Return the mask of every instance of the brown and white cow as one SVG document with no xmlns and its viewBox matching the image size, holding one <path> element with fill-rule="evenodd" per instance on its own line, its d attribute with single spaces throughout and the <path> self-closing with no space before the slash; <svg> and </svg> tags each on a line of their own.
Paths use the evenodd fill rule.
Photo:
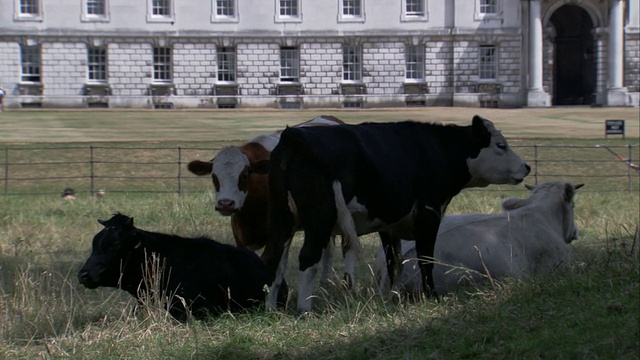
<svg viewBox="0 0 640 360">
<path fill-rule="evenodd" d="M 222 215 L 231 217 L 232 230 L 237 246 L 246 248 L 256 251 L 264 247 L 267 241 L 268 182 L 269 184 L 268 165 L 271 152 L 279 142 L 281 131 L 273 133 L 257 135 L 241 146 L 231 146 L 225 147 L 210 161 L 193 160 L 188 165 L 188 170 L 196 175 L 203 176 L 211 176 L 216 195 L 215 208 Z M 347 240 L 343 238 L 343 251 L 345 259 L 345 272 L 348 284 L 352 283 L 355 270 L 355 263 L 357 244 L 357 238 Z M 290 127 L 297 128 L 304 127 L 341 125 L 345 123 L 334 116 L 323 115 Z M 322 279 L 326 279 L 329 275 L 333 241 L 330 241 L 323 253 Z"/>
</svg>

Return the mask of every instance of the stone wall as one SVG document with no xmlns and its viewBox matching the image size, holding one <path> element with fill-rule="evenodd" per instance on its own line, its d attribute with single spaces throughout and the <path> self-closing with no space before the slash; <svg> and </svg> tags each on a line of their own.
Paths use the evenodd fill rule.
<svg viewBox="0 0 640 360">
<path fill-rule="evenodd" d="M 625 39 L 625 58 L 624 85 L 629 92 L 640 92 L 640 33 L 627 33 Z"/>
<path fill-rule="evenodd" d="M 86 61 L 87 63 L 87 55 L 86 44 L 78 42 L 70 43 L 58 42 L 48 43 L 46 42 L 41 44 L 41 74 L 43 85 L 43 94 L 46 101 L 44 105 L 51 107 L 60 107 L 79 106 L 83 103 L 78 96 L 83 95 L 83 87 L 87 74 Z"/>
<path fill-rule="evenodd" d="M 204 42 L 200 43 L 188 42 L 184 43 L 178 42 L 173 47 L 173 82 L 176 88 L 176 94 L 186 96 L 195 96 L 212 95 L 212 90 L 213 86 L 216 82 L 216 44 L 209 42 Z"/>
</svg>

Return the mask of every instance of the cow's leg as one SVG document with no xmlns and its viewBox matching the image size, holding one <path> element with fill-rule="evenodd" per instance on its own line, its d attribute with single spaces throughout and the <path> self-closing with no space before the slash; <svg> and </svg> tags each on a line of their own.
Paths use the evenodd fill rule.
<svg viewBox="0 0 640 360">
<path fill-rule="evenodd" d="M 387 277 L 382 277 L 379 287 L 380 294 L 386 300 L 389 296 L 393 285 L 396 279 L 400 279 L 402 269 L 400 256 L 401 252 L 401 242 L 399 238 L 392 236 L 386 232 L 379 232 L 380 237 L 385 255 L 387 273 Z"/>
<path fill-rule="evenodd" d="M 311 312 L 312 305 L 311 296 L 313 291 L 315 276 L 317 272 L 317 264 L 321 259 L 323 250 L 329 241 L 336 223 L 336 212 L 330 185 L 329 183 L 318 182 L 312 189 L 306 188 L 305 184 L 293 184 L 292 193 L 297 204 L 303 204 L 307 206 L 298 206 L 299 220 L 304 230 L 304 242 L 299 255 L 299 275 L 298 312 Z"/>
<path fill-rule="evenodd" d="M 337 224 L 342 236 L 342 246 L 345 268 L 344 280 L 345 284 L 348 289 L 353 289 L 355 285 L 355 268 L 357 257 L 360 252 L 360 244 L 353 218 L 347 207 L 342 190 L 342 184 L 338 181 L 334 181 L 332 187 L 336 208 Z"/>
<path fill-rule="evenodd" d="M 271 281 L 267 298 L 267 307 L 276 308 L 278 295 L 282 284 L 287 265 L 289 249 L 293 235 L 294 221 L 293 215 L 289 210 L 285 194 L 283 204 L 272 200 L 272 206 L 269 210 L 269 221 L 268 234 L 270 241 L 268 241 L 262 254 L 262 259 L 266 261 L 269 280 Z M 280 200 L 277 196 L 275 199 Z"/>
<path fill-rule="evenodd" d="M 355 285 L 355 269 L 358 251 L 358 246 L 354 243 L 360 240 L 356 237 L 355 240 L 342 236 L 342 249 L 343 253 L 345 270 L 344 277 L 344 282 L 347 289 L 354 289 Z"/>
<path fill-rule="evenodd" d="M 320 282 L 322 286 L 326 286 L 331 273 L 334 246 L 335 244 L 335 235 L 332 236 L 326 247 L 323 249 L 321 263 L 321 269 Z"/>
<path fill-rule="evenodd" d="M 434 249 L 442 214 L 429 209 L 423 212 L 420 212 L 416 218 L 415 223 L 416 251 L 422 277 L 423 290 L 428 295 L 435 295 L 434 289 L 433 274 L 434 262 L 433 264 Z"/>
<path fill-rule="evenodd" d="M 283 285 L 284 274 L 287 265 L 289 248 L 294 233 L 295 219 L 294 215 L 295 205 L 290 203 L 290 194 L 287 188 L 287 175 L 284 158 L 280 160 L 280 166 L 275 166 L 270 170 L 269 181 L 269 204 L 267 214 L 267 243 L 261 257 L 264 259 L 267 265 L 268 277 L 271 282 L 269 288 L 269 293 L 267 297 L 267 307 L 275 308 L 277 304 L 278 293 Z M 272 152 L 272 158 L 276 164 L 278 157 L 276 152 Z"/>
<path fill-rule="evenodd" d="M 284 279 L 284 274 L 286 270 L 288 262 L 289 250 L 292 238 L 291 238 L 285 242 L 281 256 L 276 270 L 274 279 L 269 288 L 269 292 L 267 298 L 267 306 L 271 308 L 276 308 L 278 304 L 278 300 L 281 289 Z"/>
<path fill-rule="evenodd" d="M 305 230 L 305 240 L 299 256 L 299 263 L 300 263 L 298 279 L 298 311 L 303 313 L 311 311 L 312 307 L 312 302 L 311 298 L 314 287 L 314 282 L 317 271 L 317 265 L 321 258 L 322 251 L 328 241 L 331 234 L 330 232 L 331 226 L 328 232 L 321 232 Z"/>
</svg>

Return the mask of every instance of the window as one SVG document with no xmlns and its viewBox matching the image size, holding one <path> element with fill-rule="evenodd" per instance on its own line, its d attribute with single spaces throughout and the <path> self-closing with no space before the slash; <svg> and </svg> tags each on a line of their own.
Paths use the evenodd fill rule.
<svg viewBox="0 0 640 360">
<path fill-rule="evenodd" d="M 213 0 L 213 13 L 211 19 L 212 22 L 237 22 L 238 20 L 237 11 L 236 13 L 237 5 L 236 0 Z"/>
<path fill-rule="evenodd" d="M 500 5 L 499 0 L 476 0 L 475 9 L 475 20 L 494 19 L 498 19 L 501 17 L 500 10 Z"/>
<path fill-rule="evenodd" d="M 301 16 L 300 5 L 299 0 L 276 0 L 276 21 L 301 21 Z"/>
<path fill-rule="evenodd" d="M 298 1 L 296 0 L 279 0 L 280 6 L 280 16 L 298 17 Z"/>
<path fill-rule="evenodd" d="M 340 10 L 338 20 L 342 22 L 351 22 L 355 21 L 364 22 L 363 0 L 339 0 Z"/>
<path fill-rule="evenodd" d="M 106 82 L 107 78 L 107 60 L 106 56 L 107 52 L 106 47 L 89 47 L 87 52 L 87 56 L 88 80 L 94 82 Z"/>
<path fill-rule="evenodd" d="M 487 45 L 479 47 L 479 80 L 495 80 L 497 77 L 497 50 L 495 46 L 491 45 Z"/>
<path fill-rule="evenodd" d="M 298 82 L 299 78 L 299 50 L 294 47 L 282 47 L 280 50 L 280 82 Z"/>
<path fill-rule="evenodd" d="M 34 21 L 38 21 L 42 20 L 42 5 L 41 0 L 16 0 L 16 6 L 15 19 L 18 20 Z"/>
<path fill-rule="evenodd" d="M 345 16 L 359 17 L 362 16 L 362 9 L 361 5 L 362 5 L 360 0 L 343 0 L 342 10 L 342 14 Z"/>
<path fill-rule="evenodd" d="M 361 51 L 360 47 L 356 46 L 343 46 L 343 80 L 350 81 L 362 81 L 362 60 Z"/>
<path fill-rule="evenodd" d="M 236 49 L 229 47 L 222 47 L 218 49 L 217 56 L 217 80 L 220 82 L 236 82 Z"/>
<path fill-rule="evenodd" d="M 233 17 L 235 16 L 235 5 L 234 0 L 217 0 L 216 3 L 216 15 L 220 16 Z"/>
<path fill-rule="evenodd" d="M 149 11 L 147 16 L 147 20 L 153 22 L 167 22 L 174 21 L 173 0 L 147 0 L 150 2 L 148 3 Z"/>
<path fill-rule="evenodd" d="M 479 0 L 479 13 L 482 14 L 497 14 L 498 10 L 497 7 L 497 0 Z"/>
<path fill-rule="evenodd" d="M 171 15 L 170 8 L 170 0 L 152 0 L 152 15 L 157 16 L 169 16 Z"/>
<path fill-rule="evenodd" d="M 172 73 L 171 68 L 172 64 L 171 53 L 171 47 L 153 47 L 153 82 L 171 82 L 172 78 Z"/>
<path fill-rule="evenodd" d="M 409 16 L 424 16 L 424 4 L 422 0 L 405 0 L 406 2 L 406 14 Z"/>
<path fill-rule="evenodd" d="M 405 61 L 406 68 L 405 73 L 405 78 L 408 80 L 423 81 L 424 79 L 425 60 L 424 59 L 424 48 L 421 46 L 406 46 Z"/>
<path fill-rule="evenodd" d="M 108 5 L 107 0 L 82 0 L 83 8 L 82 21 L 103 21 L 108 20 Z"/>
<path fill-rule="evenodd" d="M 105 0 L 86 0 L 86 11 L 88 15 L 100 16 L 104 16 L 106 14 L 105 9 Z"/>
<path fill-rule="evenodd" d="M 402 0 L 402 21 L 427 21 L 427 11 L 426 0 Z"/>
<path fill-rule="evenodd" d="M 21 0 L 20 3 L 20 14 L 36 16 L 40 14 L 40 5 L 38 0 Z"/>
<path fill-rule="evenodd" d="M 21 48 L 21 81 L 26 82 L 41 82 L 41 74 L 40 69 L 41 57 L 40 48 L 38 45 L 32 46 L 26 46 L 22 45 Z"/>
</svg>

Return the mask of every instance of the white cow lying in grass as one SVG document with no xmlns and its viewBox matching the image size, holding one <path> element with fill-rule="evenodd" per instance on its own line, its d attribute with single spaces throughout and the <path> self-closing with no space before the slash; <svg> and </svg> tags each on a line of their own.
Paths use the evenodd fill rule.
<svg viewBox="0 0 640 360">
<path fill-rule="evenodd" d="M 441 223 L 434 251 L 436 262 L 433 273 L 436 291 L 441 295 L 463 285 L 480 284 L 484 279 L 521 278 L 538 274 L 548 274 L 556 269 L 568 266 L 572 258 L 571 241 L 578 238 L 578 231 L 574 219 L 574 193 L 585 184 L 574 185 L 562 182 L 549 182 L 534 186 L 526 186 L 532 192 L 528 199 L 510 198 L 501 205 L 506 212 L 488 215 L 476 214 L 446 216 Z M 399 284 L 409 293 L 419 294 L 422 288 L 414 241 L 403 241 L 401 258 L 405 259 Z M 384 254 L 381 250 L 374 266 L 375 275 L 379 281 L 386 276 Z"/>
</svg>

